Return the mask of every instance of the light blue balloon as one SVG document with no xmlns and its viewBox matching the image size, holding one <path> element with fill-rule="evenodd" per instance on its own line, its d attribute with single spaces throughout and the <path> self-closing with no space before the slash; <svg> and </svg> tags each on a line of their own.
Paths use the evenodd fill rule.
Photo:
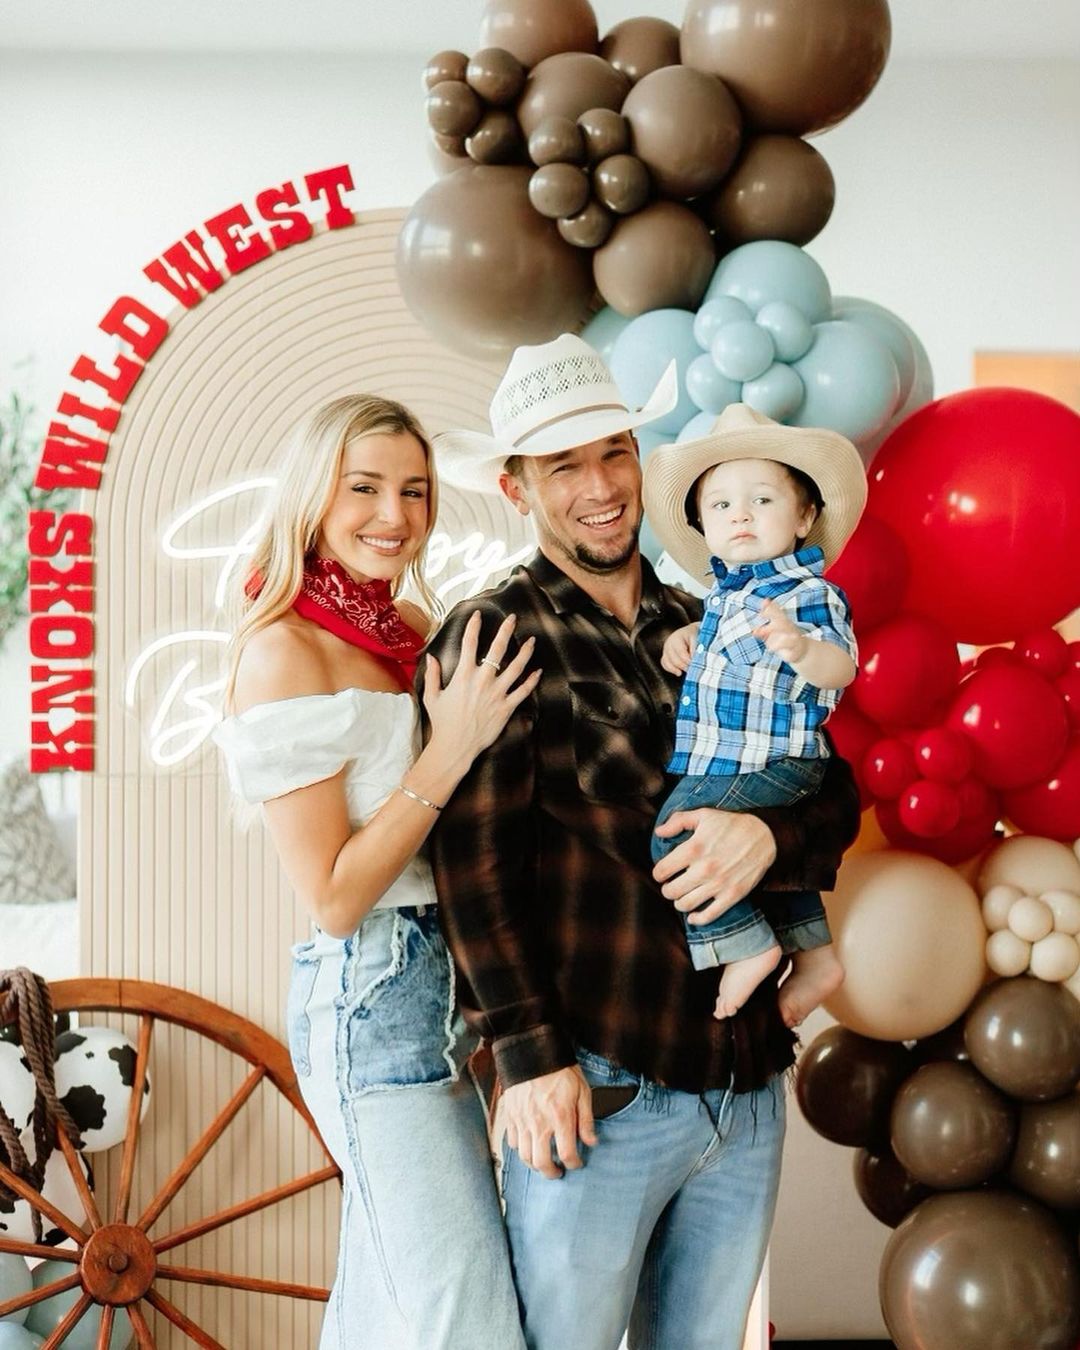
<svg viewBox="0 0 1080 1350">
<path fill-rule="evenodd" d="M 706 412 L 701 412 L 689 420 L 676 437 L 677 444 L 695 440 L 706 436 L 711 432 L 716 420 L 716 415 Z"/>
<path fill-rule="evenodd" d="M 831 316 L 831 294 L 828 281 L 820 265 L 796 245 L 779 240 L 758 240 L 740 246 L 725 256 L 718 266 L 704 298 L 707 302 L 724 295 L 733 296 L 743 301 L 755 315 L 765 305 L 773 301 L 783 300 L 797 307 L 811 323 L 823 322 Z"/>
<path fill-rule="evenodd" d="M 775 360 L 775 348 L 770 334 L 750 319 L 725 325 L 715 335 L 711 349 L 711 357 L 723 377 L 739 383 L 755 379 L 764 373 Z"/>
<path fill-rule="evenodd" d="M 59 1324 L 70 1309 L 82 1296 L 82 1288 L 77 1287 L 54 1295 L 31 1307 L 26 1324 L 26 1329 L 47 1337 Z M 93 1305 L 64 1339 L 64 1350 L 95 1350 L 102 1314 L 100 1306 Z M 32 1277 L 34 1288 L 40 1288 L 71 1274 L 74 1268 L 70 1263 L 47 1259 L 34 1269 Z M 118 1307 L 109 1341 L 109 1350 L 126 1350 L 134 1343 L 134 1334 L 127 1312 Z"/>
<path fill-rule="evenodd" d="M 650 454 L 661 445 L 670 444 L 674 437 L 669 433 L 655 432 L 649 427 L 638 428 L 634 433 L 638 443 L 640 463 L 644 464 Z"/>
<path fill-rule="evenodd" d="M 801 358 L 809 349 L 813 341 L 813 328 L 800 309 L 785 301 L 772 301 L 762 307 L 756 317 L 757 324 L 768 331 L 773 340 L 777 359 L 784 362 L 790 362 Z"/>
<path fill-rule="evenodd" d="M 686 377 L 686 387 L 692 401 L 700 410 L 716 415 L 730 403 L 739 401 L 741 394 L 741 383 L 728 379 L 719 372 L 711 355 L 705 352 L 690 364 Z"/>
<path fill-rule="evenodd" d="M 20 1314 L 12 1314 L 11 1318 L 0 1321 L 0 1350 L 33 1350 L 44 1343 L 44 1339 L 27 1330 L 23 1325 L 16 1323 L 13 1319 Z"/>
<path fill-rule="evenodd" d="M 832 318 L 856 323 L 874 333 L 887 344 L 896 362 L 900 380 L 899 402 L 906 403 L 918 381 L 920 402 L 915 406 L 921 406 L 933 396 L 933 378 L 925 348 L 912 329 L 896 315 L 881 305 L 856 297 L 834 297 Z"/>
<path fill-rule="evenodd" d="M 672 359 L 677 361 L 680 396 L 672 411 L 649 425 L 652 431 L 675 433 L 696 410 L 685 387 L 685 376 L 690 365 L 701 353 L 693 334 L 694 315 L 688 311 L 671 308 L 649 311 L 631 320 L 615 341 L 609 362 L 612 374 L 629 406 L 640 407 L 646 402 Z"/>
<path fill-rule="evenodd" d="M 753 315 L 746 305 L 733 297 L 722 296 L 700 305 L 694 323 L 694 334 L 698 343 L 703 349 L 708 350 L 717 331 L 726 324 L 734 321 L 752 319 Z"/>
<path fill-rule="evenodd" d="M 23 1257 L 10 1253 L 0 1253 L 0 1304 L 30 1292 L 33 1286 L 30 1269 Z M 0 1320 L 0 1332 L 7 1326 L 24 1323 L 29 1309 L 24 1309 Z M 0 1347 L 4 1343 L 0 1339 Z"/>
<path fill-rule="evenodd" d="M 815 326 L 815 340 L 808 353 L 792 366 L 805 386 L 805 399 L 789 421 L 792 425 L 832 428 L 856 442 L 872 435 L 884 425 L 897 406 L 900 382 L 895 360 L 884 342 L 865 328 L 848 321 L 829 321 Z"/>
<path fill-rule="evenodd" d="M 617 338 L 631 320 L 610 306 L 605 306 L 592 317 L 578 335 L 595 350 L 606 363 L 610 364 L 611 351 Z"/>
<path fill-rule="evenodd" d="M 772 365 L 758 379 L 744 383 L 742 387 L 742 402 L 778 422 L 783 422 L 798 409 L 804 398 L 804 386 L 798 374 L 787 363 L 777 362 Z"/>
</svg>

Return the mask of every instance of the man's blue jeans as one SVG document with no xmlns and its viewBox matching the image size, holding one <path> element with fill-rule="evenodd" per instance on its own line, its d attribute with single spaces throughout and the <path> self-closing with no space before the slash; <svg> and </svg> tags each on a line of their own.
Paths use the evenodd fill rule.
<svg viewBox="0 0 1080 1350">
<path fill-rule="evenodd" d="M 621 1070 L 602 1057 L 581 1050 L 578 1061 L 592 1086 L 635 1086 L 636 1094 L 626 1107 L 596 1122 L 597 1146 L 583 1150 L 584 1167 L 551 1181 L 528 1168 L 504 1144 L 502 1181 L 515 1278 L 529 1350 L 616 1350 L 628 1325 L 630 1350 L 740 1350 L 750 1303 L 759 1277 L 775 1210 L 785 1123 L 783 1083 L 777 1078 L 754 1093 L 714 1090 L 701 1095 L 674 1091 Z"/>
<path fill-rule="evenodd" d="M 777 944 L 787 953 L 825 946 L 832 942 L 819 892 L 760 892 L 756 898 L 765 908 L 742 899 L 710 924 L 691 925 L 686 914 L 683 919 L 693 964 L 699 971 L 758 955 Z M 675 811 L 711 808 L 734 811 L 790 804 L 817 791 L 824 774 L 825 760 L 788 757 L 774 761 L 761 770 L 747 774 L 687 776 L 681 777 L 659 811 L 658 824 L 665 822 Z M 691 835 L 684 832 L 670 839 L 652 835 L 652 860 L 658 861 Z"/>
</svg>

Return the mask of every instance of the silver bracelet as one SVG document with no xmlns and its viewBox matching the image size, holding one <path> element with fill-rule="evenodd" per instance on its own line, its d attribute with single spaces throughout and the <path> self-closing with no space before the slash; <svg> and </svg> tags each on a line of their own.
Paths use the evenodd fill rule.
<svg viewBox="0 0 1080 1350">
<path fill-rule="evenodd" d="M 441 812 L 443 807 L 421 795 L 403 784 L 399 784 L 398 788 L 405 796 L 414 801 L 437 812 Z"/>
</svg>

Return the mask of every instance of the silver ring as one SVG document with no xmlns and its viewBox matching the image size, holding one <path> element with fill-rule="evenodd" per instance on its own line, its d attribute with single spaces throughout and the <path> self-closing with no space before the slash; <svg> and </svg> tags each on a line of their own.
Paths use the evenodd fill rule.
<svg viewBox="0 0 1080 1350">
<path fill-rule="evenodd" d="M 500 671 L 501 667 L 499 662 L 490 657 L 490 655 L 487 655 L 481 659 L 479 664 L 487 665 L 493 668 L 496 672 Z"/>
</svg>

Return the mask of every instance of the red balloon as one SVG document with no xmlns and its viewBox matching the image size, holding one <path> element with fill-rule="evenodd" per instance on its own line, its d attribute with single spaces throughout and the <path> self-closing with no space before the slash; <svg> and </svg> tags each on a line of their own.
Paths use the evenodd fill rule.
<svg viewBox="0 0 1080 1350">
<path fill-rule="evenodd" d="M 918 772 L 911 748 L 905 741 L 893 737 L 879 740 L 870 747 L 862 760 L 862 776 L 868 790 L 878 799 L 896 799 L 917 778 Z"/>
<path fill-rule="evenodd" d="M 908 579 L 908 557 L 903 542 L 889 526 L 865 513 L 857 528 L 836 560 L 828 570 L 828 578 L 844 590 L 851 606 L 853 622 L 860 633 L 875 627 L 897 613 Z"/>
<path fill-rule="evenodd" d="M 1055 681 L 1055 687 L 1064 700 L 1067 714 L 1072 730 L 1080 730 L 1080 669 L 1072 669 L 1067 671 Z"/>
<path fill-rule="evenodd" d="M 861 670 L 851 687 L 851 696 L 865 715 L 883 725 L 917 726 L 925 724 L 941 701 L 953 692 L 958 681 L 959 659 L 955 645 L 939 625 L 918 615 L 902 614 L 859 638 Z"/>
<path fill-rule="evenodd" d="M 1069 730 L 1064 701 L 1054 686 L 1030 667 L 1017 661 L 976 670 L 960 687 L 947 719 L 948 726 L 967 735 L 972 745 L 976 774 L 992 787 L 1003 789 L 1018 788 L 1044 780 L 1060 759 Z"/>
<path fill-rule="evenodd" d="M 827 723 L 827 729 L 838 754 L 850 764 L 859 787 L 863 807 L 869 806 L 873 800 L 863 781 L 862 768 L 866 752 L 874 742 L 880 738 L 880 732 L 875 725 L 859 713 L 850 699 L 844 699 L 831 714 Z"/>
<path fill-rule="evenodd" d="M 1073 736 L 1060 760 L 1046 780 L 1003 794 L 1003 806 L 1007 818 L 1022 831 L 1070 843 L 1080 836 L 1080 736 Z"/>
<path fill-rule="evenodd" d="M 943 727 L 938 727 L 923 732 L 913 744 L 914 758 L 920 772 L 925 778 L 944 783 L 958 783 L 971 772 L 973 757 L 970 743 L 964 735 Z"/>
<path fill-rule="evenodd" d="M 984 644 L 1009 640 L 1018 632 L 1050 626 L 1080 606 L 1080 567 L 1076 566 L 1075 542 L 1080 533 L 1080 415 L 1045 395 L 1019 389 L 986 388 L 965 391 L 930 403 L 904 419 L 880 448 L 869 471 L 869 511 L 892 526 L 906 541 L 912 566 L 904 606 L 941 622 L 956 641 Z"/>
<path fill-rule="evenodd" d="M 1068 644 L 1067 653 L 1067 661 L 1066 670 L 1076 670 L 1080 671 L 1080 641 L 1073 641 Z"/>
<path fill-rule="evenodd" d="M 984 669 L 991 666 L 1007 664 L 1014 664 L 1020 659 L 1011 647 L 1003 646 L 992 646 L 983 651 L 974 659 L 973 668 Z"/>
<path fill-rule="evenodd" d="M 992 803 L 981 812 L 965 819 L 963 815 L 965 801 L 964 784 L 955 789 L 961 805 L 961 819 L 953 829 L 939 836 L 931 838 L 915 834 L 903 824 L 899 812 L 899 803 L 892 801 L 878 802 L 874 810 L 880 826 L 887 839 L 895 847 L 929 855 L 951 865 L 965 861 L 977 855 L 993 841 L 998 817 L 997 798 L 990 795 L 984 787 L 985 802 Z"/>
<path fill-rule="evenodd" d="M 922 838 L 937 838 L 947 834 L 958 826 L 962 817 L 960 799 L 955 789 L 947 784 L 927 779 L 918 779 L 901 793 L 897 803 L 898 819 L 908 831 Z"/>
<path fill-rule="evenodd" d="M 1049 679 L 1054 679 L 1065 671 L 1069 657 L 1069 645 L 1057 630 L 1048 628 L 1028 635 L 1016 641 L 1015 651 L 1025 661 Z"/>
</svg>

